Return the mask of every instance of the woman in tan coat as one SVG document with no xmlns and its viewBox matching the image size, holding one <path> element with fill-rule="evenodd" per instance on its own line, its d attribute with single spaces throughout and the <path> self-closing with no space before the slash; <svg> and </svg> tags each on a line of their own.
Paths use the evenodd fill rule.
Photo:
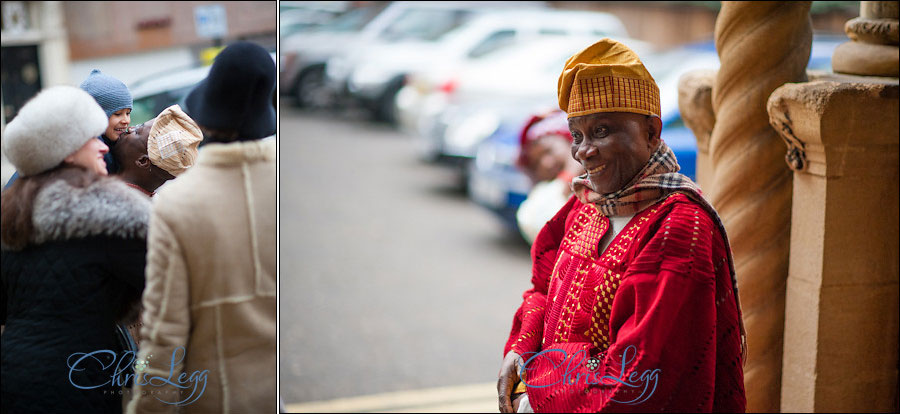
<svg viewBox="0 0 900 414">
<path fill-rule="evenodd" d="M 207 78 L 188 95 L 184 109 L 203 129 L 204 142 L 195 165 L 157 193 L 154 199 L 148 242 L 147 286 L 143 298 L 143 340 L 138 364 L 143 376 L 138 379 L 127 412 L 257 413 L 277 411 L 276 364 L 276 217 L 275 113 L 271 103 L 276 77 L 274 62 L 264 48 L 241 41 L 220 52 Z"/>
</svg>

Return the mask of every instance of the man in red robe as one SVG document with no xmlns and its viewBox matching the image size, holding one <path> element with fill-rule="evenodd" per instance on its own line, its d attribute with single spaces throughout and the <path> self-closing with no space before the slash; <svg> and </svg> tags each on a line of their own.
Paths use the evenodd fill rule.
<svg viewBox="0 0 900 414">
<path fill-rule="evenodd" d="M 573 180 L 574 197 L 542 228 L 532 247 L 533 271 L 532 288 L 525 292 L 506 344 L 498 385 L 500 412 L 639 412 L 662 411 L 691 412 L 744 412 L 746 404 L 742 366 L 745 356 L 745 339 L 730 248 L 722 222 L 693 181 L 681 174 L 675 156 L 661 139 L 659 88 L 635 53 L 620 43 L 605 38 L 568 59 L 559 81 L 559 107 L 566 111 L 573 138 L 572 155 L 588 173 Z"/>
</svg>

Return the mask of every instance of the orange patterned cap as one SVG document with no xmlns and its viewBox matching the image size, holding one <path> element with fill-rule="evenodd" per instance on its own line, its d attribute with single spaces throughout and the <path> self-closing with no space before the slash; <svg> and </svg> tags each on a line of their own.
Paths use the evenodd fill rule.
<svg viewBox="0 0 900 414">
<path fill-rule="evenodd" d="M 623 44 L 613 40 L 605 38 L 569 58 L 558 82 L 558 96 L 560 109 L 566 111 L 568 118 L 602 112 L 628 112 L 660 116 L 660 99 L 658 86 L 635 52 Z"/>
</svg>

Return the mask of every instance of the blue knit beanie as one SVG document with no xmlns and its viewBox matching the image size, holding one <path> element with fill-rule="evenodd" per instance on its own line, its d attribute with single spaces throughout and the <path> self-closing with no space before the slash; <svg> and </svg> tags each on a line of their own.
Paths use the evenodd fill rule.
<svg viewBox="0 0 900 414">
<path fill-rule="evenodd" d="M 107 117 L 122 109 L 131 109 L 133 106 L 133 101 L 131 93 L 122 81 L 108 75 L 103 74 L 97 69 L 93 69 L 89 76 L 81 83 L 80 88 L 88 93 L 93 97 L 106 113 Z"/>
</svg>

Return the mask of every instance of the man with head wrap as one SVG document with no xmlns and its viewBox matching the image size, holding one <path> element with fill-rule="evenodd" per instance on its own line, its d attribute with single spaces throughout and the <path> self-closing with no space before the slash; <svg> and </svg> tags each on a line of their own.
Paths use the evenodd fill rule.
<svg viewBox="0 0 900 414">
<path fill-rule="evenodd" d="M 264 413 L 277 411 L 276 274 L 277 195 L 276 152 L 276 115 L 272 102 L 278 74 L 273 59 L 264 48 L 249 42 L 234 42 L 217 55 L 208 75 L 185 98 L 184 112 L 197 124 L 204 138 L 195 162 L 186 172 L 159 190 L 154 199 L 148 234 L 147 285 L 142 301 L 142 341 L 138 364 L 143 366 L 126 412 L 237 413 Z M 157 141 L 161 161 L 167 166 L 167 160 L 183 162 L 175 136 Z M 153 380 L 159 378 L 173 378 L 171 382 Z"/>
<path fill-rule="evenodd" d="M 203 136 L 197 124 L 183 112 L 179 105 L 172 105 L 164 110 L 156 117 L 140 125 L 121 135 L 116 146 L 110 150 L 120 167 L 118 177 L 131 186 L 152 197 L 160 186 L 184 172 L 193 164 L 198 154 L 198 148 Z"/>
<path fill-rule="evenodd" d="M 525 292 L 504 349 L 505 357 L 497 383 L 501 412 L 523 411 L 548 412 L 651 411 L 745 411 L 742 364 L 745 342 L 730 247 L 720 219 L 693 181 L 680 173 L 676 158 L 661 138 L 659 88 L 635 53 L 620 43 L 605 38 L 569 58 L 558 81 L 559 107 L 566 112 L 573 139 L 571 153 L 587 173 L 572 180 L 574 195 L 539 233 L 532 247 L 533 269 L 532 288 Z"/>
</svg>

